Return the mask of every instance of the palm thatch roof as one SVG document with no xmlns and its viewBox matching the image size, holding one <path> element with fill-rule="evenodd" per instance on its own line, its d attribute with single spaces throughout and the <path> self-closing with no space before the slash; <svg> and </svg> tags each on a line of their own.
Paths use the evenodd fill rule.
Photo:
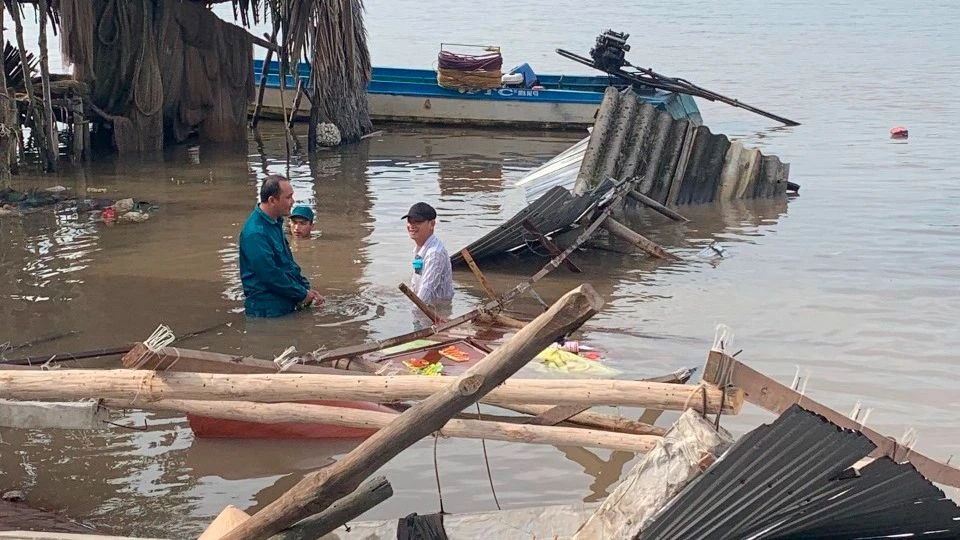
<svg viewBox="0 0 960 540">
<path fill-rule="evenodd" d="M 284 68 L 302 61 L 308 62 L 312 69 L 311 82 L 305 89 L 308 99 L 319 112 L 320 120 L 334 123 L 339 129 L 343 140 L 349 142 L 372 130 L 366 98 L 366 87 L 372 74 L 363 17 L 363 0 L 191 0 L 194 5 L 208 11 L 211 5 L 230 2 L 233 8 L 234 22 L 248 29 L 252 24 L 271 23 L 276 30 L 276 48 Z M 154 102 L 162 92 L 167 127 L 170 123 L 170 86 L 183 87 L 184 97 L 197 100 L 185 87 L 196 78 L 189 72 L 172 76 L 163 63 L 163 46 L 158 46 L 155 52 L 145 51 L 144 42 L 153 40 L 163 44 L 166 21 L 163 16 L 180 0 L 49 0 L 49 13 L 54 32 L 60 34 L 63 57 L 74 66 L 76 79 L 90 83 L 96 105 L 115 118 L 127 115 L 130 103 L 143 100 L 130 85 L 133 77 L 151 92 L 140 92 Z M 222 66 L 240 74 L 240 60 L 252 65 L 252 58 L 241 59 L 238 55 L 249 54 L 247 46 L 236 50 L 220 45 L 219 54 L 238 56 L 232 59 L 220 59 Z M 129 58 L 115 57 L 104 60 L 103 45 L 111 39 L 126 40 Z M 121 28 L 119 23 L 101 24 L 104 12 L 117 11 L 116 21 L 128 21 L 128 26 Z M 223 23 L 214 17 L 201 17 L 201 21 L 191 24 L 204 35 L 208 29 L 195 27 Z M 134 71 L 146 59 L 160 66 Z M 154 13 L 140 22 L 138 11 L 148 12 Z M 244 31 L 251 43 L 264 42 Z M 202 107 L 215 109 L 218 105 L 204 102 Z M 204 56 L 208 73 L 211 68 L 209 56 Z M 184 121 L 193 119 L 197 114 L 186 114 Z M 240 35 L 231 30 L 222 30 L 224 34 Z M 18 0 L 4 0 L 7 7 Z M 153 34 L 143 28 L 153 26 Z M 34 3 L 29 0 L 19 0 L 23 4 Z"/>
</svg>

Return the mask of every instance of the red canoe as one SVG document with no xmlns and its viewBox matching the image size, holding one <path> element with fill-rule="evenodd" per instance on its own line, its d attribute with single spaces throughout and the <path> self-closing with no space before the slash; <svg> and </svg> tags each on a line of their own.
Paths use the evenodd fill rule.
<svg viewBox="0 0 960 540">
<path fill-rule="evenodd" d="M 196 415 L 188 414 L 187 419 L 195 436 L 201 438 L 245 438 L 268 439 L 335 439 L 366 438 L 376 432 L 378 428 L 362 428 L 313 423 L 289 423 L 267 424 L 234 420 L 220 419 Z M 314 404 L 382 412 L 396 413 L 395 410 L 376 403 L 359 401 L 340 401 L 327 400 L 308 402 Z"/>
</svg>

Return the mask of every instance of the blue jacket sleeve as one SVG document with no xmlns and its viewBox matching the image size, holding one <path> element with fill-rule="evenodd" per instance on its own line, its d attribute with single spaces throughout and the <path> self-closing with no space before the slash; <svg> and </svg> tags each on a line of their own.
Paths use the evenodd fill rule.
<svg viewBox="0 0 960 540">
<path fill-rule="evenodd" d="M 278 295 L 299 302 L 304 299 L 309 291 L 303 284 L 302 279 L 295 279 L 289 275 L 276 262 L 273 247 L 264 233 L 254 233 L 247 235 L 243 235 L 240 241 L 240 249 L 245 255 L 250 268 L 264 287 Z"/>
</svg>

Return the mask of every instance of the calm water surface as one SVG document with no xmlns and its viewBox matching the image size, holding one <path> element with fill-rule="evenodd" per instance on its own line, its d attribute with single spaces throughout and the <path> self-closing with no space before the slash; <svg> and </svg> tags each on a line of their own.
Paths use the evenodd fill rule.
<svg viewBox="0 0 960 540">
<path fill-rule="evenodd" d="M 960 81 L 959 11 L 952 2 L 828 2 L 813 8 L 789 2 L 754 2 L 708 7 L 696 2 L 585 5 L 559 0 L 547 10 L 533 4 L 505 3 L 501 6 L 378 0 L 366 2 L 370 44 L 375 64 L 417 67 L 432 64 L 441 41 L 501 44 L 507 65 L 528 61 L 539 71 L 584 72 L 552 52 L 557 46 L 585 54 L 598 32 L 610 27 L 632 33 L 630 61 L 690 80 L 804 123 L 788 130 L 739 110 L 700 101 L 707 125 L 791 162 L 791 179 L 803 185 L 798 199 L 683 209 L 693 221 L 681 227 L 650 216 L 644 221 L 648 236 L 689 257 L 713 241 L 722 242 L 730 257 L 715 265 L 697 261 L 666 265 L 637 256 L 594 250 L 577 256 L 583 277 L 559 270 L 537 287 L 550 300 L 587 279 L 608 301 L 586 326 L 582 338 L 607 352 L 609 365 L 631 378 L 702 364 L 718 323 L 732 326 L 742 359 L 787 383 L 798 368 L 809 375 L 808 394 L 845 412 L 858 400 L 873 408 L 869 424 L 896 437 L 911 427 L 919 431 L 918 449 L 945 460 L 960 444 L 955 368 L 960 310 L 960 168 L 956 161 L 958 105 L 954 95 Z M 522 207 L 524 198 L 513 182 L 572 143 L 579 135 L 391 129 L 381 136 L 343 150 L 286 161 L 279 129 L 268 125 L 245 147 L 202 146 L 200 165 L 190 163 L 182 147 L 151 159 L 98 162 L 93 168 L 41 179 L 21 177 L 22 186 L 107 187 L 109 197 L 133 196 L 160 205 L 150 222 L 106 228 L 69 205 L 19 218 L 0 218 L 0 341 L 19 343 L 72 330 L 74 335 L 17 352 L 28 354 L 106 347 L 144 338 L 162 321 L 181 334 L 223 323 L 230 325 L 185 341 L 184 346 L 273 356 L 289 345 L 310 351 L 408 331 L 411 311 L 395 285 L 408 276 L 410 246 L 399 217 L 414 200 L 434 201 L 441 215 L 438 231 L 451 250 L 458 249 Z M 2 431 L 0 487 L 24 487 L 31 498 L 111 532 L 174 537 L 194 536 L 228 502 L 255 512 L 302 477 L 352 448 L 355 442 L 243 442 L 194 440 L 182 418 L 139 414 L 118 421 L 143 429 L 92 433 Z M 321 237 L 293 246 L 304 270 L 330 300 L 326 309 L 268 323 L 245 323 L 236 265 L 236 232 L 253 205 L 257 183 L 269 171 L 293 177 L 298 201 L 316 207 Z M 487 443 L 497 496 L 505 507 L 602 499 L 633 457 L 627 453 L 496 443 Z M 452 512 L 493 509 L 479 441 L 441 440 L 437 449 L 445 509 Z M 384 469 L 396 493 L 367 517 L 392 517 L 438 509 L 430 441 L 405 451 Z M 535 271 L 544 261 L 530 255 L 483 265 L 500 291 Z M 456 272 L 456 311 L 466 311 L 483 297 L 469 272 Z M 737 432 L 771 418 L 750 408 L 725 424 Z M 889 141 L 887 131 L 898 124 L 910 128 L 910 142 Z M 535 311 L 533 300 L 523 299 L 517 309 Z"/>
</svg>

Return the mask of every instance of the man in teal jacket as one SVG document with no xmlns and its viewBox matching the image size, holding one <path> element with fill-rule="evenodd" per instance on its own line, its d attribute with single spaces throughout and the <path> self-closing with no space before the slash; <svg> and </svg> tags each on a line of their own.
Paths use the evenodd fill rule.
<svg viewBox="0 0 960 540">
<path fill-rule="evenodd" d="M 283 217 L 288 216 L 293 205 L 293 190 L 289 180 L 281 175 L 270 175 L 264 181 L 260 190 L 260 202 L 245 222 L 239 237 L 239 267 L 245 299 L 245 313 L 252 317 L 279 317 L 315 303 L 322 304 L 325 300 L 315 291 L 310 289 L 309 281 L 302 275 L 300 267 L 295 262 L 283 229 Z"/>
</svg>

